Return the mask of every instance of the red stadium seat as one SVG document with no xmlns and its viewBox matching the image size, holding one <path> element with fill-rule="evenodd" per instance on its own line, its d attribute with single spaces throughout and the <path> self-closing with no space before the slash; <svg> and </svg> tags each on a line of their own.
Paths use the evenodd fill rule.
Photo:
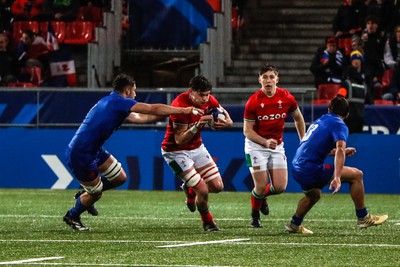
<svg viewBox="0 0 400 267">
<path fill-rule="evenodd" d="M 327 104 L 331 101 L 330 100 L 337 96 L 337 94 L 340 88 L 340 84 L 321 84 L 318 86 L 317 93 L 317 97 L 313 102 L 314 105 L 320 105 Z"/>
<path fill-rule="evenodd" d="M 59 44 L 63 43 L 66 35 L 66 26 L 65 22 L 57 21 L 51 21 L 52 25 L 57 41 Z M 41 22 L 40 24 L 40 28 L 42 35 L 42 36 L 46 41 L 48 29 L 48 22 Z"/>
<path fill-rule="evenodd" d="M 377 105 L 393 105 L 393 101 L 391 100 L 374 100 L 374 104 Z"/>
<path fill-rule="evenodd" d="M 382 77 L 382 87 L 385 88 L 391 87 L 390 86 L 391 80 L 393 76 L 393 70 L 389 69 L 385 69 L 384 73 Z"/>
<path fill-rule="evenodd" d="M 325 99 L 330 100 L 337 96 L 340 86 L 340 84 L 321 84 L 318 86 L 317 93 L 317 99 Z"/>
<path fill-rule="evenodd" d="M 25 88 L 32 87 L 37 87 L 37 85 L 32 84 L 34 83 L 24 82 L 15 82 L 11 83 L 7 83 L 7 86 L 10 87 L 21 87 Z"/>
<path fill-rule="evenodd" d="M 40 32 L 39 31 L 39 22 L 35 21 L 14 21 L 13 24 L 13 41 L 16 43 L 18 43 L 22 35 L 22 32 L 27 29 L 29 29 L 36 33 Z"/>
<path fill-rule="evenodd" d="M 349 56 L 352 50 L 351 43 L 351 38 L 342 38 L 338 40 L 338 47 L 344 50 L 346 56 Z"/>
<path fill-rule="evenodd" d="M 93 23 L 95 27 L 103 24 L 103 10 L 102 8 L 91 5 L 86 5 L 88 6 L 82 6 L 78 11 L 77 17 L 77 21 L 89 21 Z"/>
<path fill-rule="evenodd" d="M 93 23 L 88 21 L 75 21 L 73 22 L 67 22 L 66 27 L 66 36 L 64 40 L 64 44 L 78 44 L 82 45 L 87 43 L 92 40 L 93 34 Z"/>
<path fill-rule="evenodd" d="M 313 102 L 314 105 L 325 105 L 329 104 L 330 100 L 326 99 L 314 99 Z"/>
<path fill-rule="evenodd" d="M 42 77 L 42 71 L 40 67 L 24 67 L 21 69 L 21 73 L 25 73 L 31 76 L 29 82 L 36 86 L 40 86 L 42 83 L 43 82 Z"/>
</svg>

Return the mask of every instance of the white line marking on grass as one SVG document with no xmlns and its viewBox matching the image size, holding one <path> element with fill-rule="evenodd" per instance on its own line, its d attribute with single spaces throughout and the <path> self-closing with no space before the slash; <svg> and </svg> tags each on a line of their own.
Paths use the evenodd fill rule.
<svg viewBox="0 0 400 267">
<path fill-rule="evenodd" d="M 394 244 L 360 244 L 338 243 L 334 244 L 330 243 L 282 243 L 254 242 L 238 242 L 234 244 L 241 245 L 264 245 L 285 246 L 328 246 L 349 247 L 372 247 L 377 248 L 375 247 L 394 248 L 400 248 L 400 245 Z"/>
<path fill-rule="evenodd" d="M 176 218 L 168 217 L 147 217 L 125 216 L 105 216 L 101 219 L 108 220 L 116 220 L 114 219 L 121 220 L 155 220 L 157 221 L 162 220 L 169 221 L 176 220 Z M 0 218 L 8 218 L 12 217 L 19 218 L 55 218 L 59 219 L 61 215 L 39 215 L 35 214 L 29 215 L 7 214 L 0 214 Z M 355 219 L 332 219 L 326 218 L 328 219 L 307 219 L 307 221 L 314 222 L 333 222 L 331 221 L 338 222 L 355 222 Z M 218 218 L 217 221 L 248 221 L 250 218 L 243 218 L 237 217 L 239 218 Z M 289 218 L 269 218 L 268 221 L 282 221 L 286 222 L 291 219 Z M 180 217 L 180 220 L 187 221 L 197 221 L 199 218 L 189 218 Z M 400 220 L 391 220 L 391 222 L 400 222 Z"/>
<path fill-rule="evenodd" d="M 35 258 L 22 260 L 14 261 L 4 262 L 0 262 L 0 265 L 4 265 L 15 264 L 29 263 L 41 261 L 54 260 L 58 259 L 62 259 L 65 257 L 47 257 L 45 258 Z"/>
<path fill-rule="evenodd" d="M 243 242 L 241 241 L 251 240 L 248 238 L 243 239 L 236 239 L 228 240 L 212 241 L 189 243 L 183 243 L 186 241 L 174 241 L 170 240 L 166 241 L 150 241 L 142 240 L 144 241 L 134 240 L 70 240 L 20 240 L 16 239 L 6 240 L 0 240 L 0 243 L 32 242 L 33 243 L 178 243 L 175 245 L 155 246 L 158 247 L 179 247 L 201 245 L 211 244 L 226 243 L 230 242 L 236 245 L 257 245 L 274 246 L 272 245 L 281 246 L 317 246 L 358 247 L 367 247 L 400 248 L 400 244 L 378 244 L 376 243 L 372 244 L 338 243 L 333 244 L 329 243 L 323 244 L 325 243 L 284 243 L 262 242 Z M 0 263 L 0 265 L 5 263 Z"/>
<path fill-rule="evenodd" d="M 19 242 L 23 242 L 44 243 L 181 243 L 185 241 L 170 241 L 172 240 L 164 241 L 148 241 L 142 240 L 144 241 L 136 240 L 80 240 L 76 239 L 70 240 L 46 240 L 48 239 L 40 240 L 19 239 L 14 239 L 8 240 L 2 239 L 0 242 L 7 243 L 7 242 L 12 243 Z"/>
<path fill-rule="evenodd" d="M 220 240 L 213 241 L 197 242 L 189 243 L 170 245 L 157 246 L 155 247 L 164 248 L 183 247 L 190 246 L 204 245 L 215 244 L 221 244 L 235 242 L 251 240 L 249 238 L 245 238 L 243 239 L 238 239 Z"/>
<path fill-rule="evenodd" d="M 55 266 L 53 265 L 63 266 L 61 265 L 70 266 L 109 266 L 114 267 L 112 266 L 123 267 L 127 266 L 130 267 L 242 267 L 240 266 L 223 266 L 211 265 L 213 266 L 205 265 L 180 265 L 182 264 L 177 265 L 169 264 L 171 265 L 163 264 L 122 264 L 114 263 L 116 264 L 111 263 L 107 264 L 107 263 L 103 264 L 99 263 L 28 263 L 25 265 L 39 265 L 43 266 L 48 265 Z"/>
</svg>

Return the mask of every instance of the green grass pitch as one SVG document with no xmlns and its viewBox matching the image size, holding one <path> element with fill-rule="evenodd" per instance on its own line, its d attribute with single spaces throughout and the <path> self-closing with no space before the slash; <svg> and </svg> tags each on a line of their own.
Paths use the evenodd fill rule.
<svg viewBox="0 0 400 267">
<path fill-rule="evenodd" d="M 100 213 L 98 217 L 93 217 L 86 213 L 82 215 L 82 221 L 93 229 L 89 232 L 75 232 L 62 221 L 63 214 L 73 205 L 74 190 L 42 190 L 0 189 L 0 265 L 41 266 L 400 266 L 400 226 L 395 224 L 400 223 L 400 195 L 366 195 L 366 201 L 369 211 L 374 214 L 389 214 L 389 219 L 384 225 L 363 230 L 357 229 L 354 208 L 350 196 L 346 194 L 324 194 L 320 201 L 305 218 L 304 225 L 315 233 L 308 236 L 284 233 L 284 224 L 288 222 L 293 213 L 301 194 L 286 193 L 269 198 L 270 215 L 262 217 L 263 228 L 253 229 L 249 227 L 250 215 L 250 193 L 226 192 L 210 195 L 210 209 L 221 232 L 205 233 L 198 213 L 191 213 L 186 209 L 183 192 L 139 191 L 113 190 L 105 192 L 101 200 L 96 205 Z"/>
</svg>

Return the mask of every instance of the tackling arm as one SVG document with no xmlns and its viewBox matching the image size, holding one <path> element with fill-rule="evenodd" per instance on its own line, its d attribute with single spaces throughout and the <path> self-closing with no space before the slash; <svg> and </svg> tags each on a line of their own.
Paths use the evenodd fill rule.
<svg viewBox="0 0 400 267">
<path fill-rule="evenodd" d="M 146 114 L 157 115 L 165 116 L 173 114 L 192 114 L 197 115 L 202 114 L 205 112 L 203 110 L 192 107 L 185 107 L 187 108 L 179 107 L 175 107 L 163 104 L 152 104 L 142 103 L 138 103 L 131 107 L 131 112 Z"/>
<path fill-rule="evenodd" d="M 162 120 L 166 117 L 165 116 L 159 115 L 143 114 L 139 113 L 131 112 L 127 118 L 124 120 L 127 122 L 138 124 L 142 124 L 151 123 Z"/>
</svg>

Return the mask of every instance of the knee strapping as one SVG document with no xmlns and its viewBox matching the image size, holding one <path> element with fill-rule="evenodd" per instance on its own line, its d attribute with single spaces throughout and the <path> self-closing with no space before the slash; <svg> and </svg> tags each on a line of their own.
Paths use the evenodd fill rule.
<svg viewBox="0 0 400 267">
<path fill-rule="evenodd" d="M 182 178 L 184 182 L 185 182 L 188 187 L 193 187 L 197 185 L 201 179 L 201 177 L 193 168 L 189 173 L 185 174 Z"/>
<path fill-rule="evenodd" d="M 103 184 L 101 180 L 99 180 L 99 183 L 97 185 L 93 186 L 84 186 L 82 185 L 88 194 L 92 195 L 96 195 L 102 192 L 103 186 Z"/>
<path fill-rule="evenodd" d="M 220 176 L 219 175 L 218 167 L 215 164 L 211 166 L 207 168 L 206 168 L 200 172 L 200 175 L 205 182 L 209 182 L 209 181 L 214 179 Z"/>
<path fill-rule="evenodd" d="M 113 181 L 114 179 L 118 177 L 122 170 L 122 164 L 120 163 L 116 160 L 115 159 L 112 163 L 103 174 L 105 178 L 109 181 Z"/>
</svg>

